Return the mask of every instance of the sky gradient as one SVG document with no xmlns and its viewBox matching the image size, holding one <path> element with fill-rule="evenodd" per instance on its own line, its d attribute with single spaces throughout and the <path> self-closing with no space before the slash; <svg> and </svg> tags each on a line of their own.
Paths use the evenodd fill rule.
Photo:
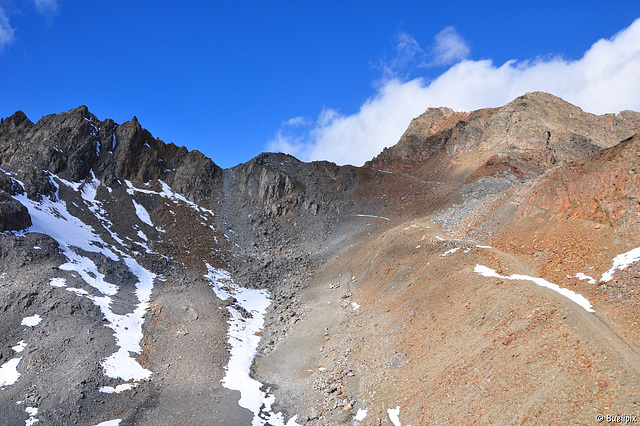
<svg viewBox="0 0 640 426">
<path fill-rule="evenodd" d="M 0 116 L 6 117 L 21 109 L 34 121 L 47 114 L 59 113 L 84 104 L 100 119 L 112 118 L 120 124 L 134 116 L 157 138 L 203 152 L 224 168 L 246 161 L 265 150 L 285 150 L 305 160 L 322 159 L 358 165 L 398 139 L 410 120 L 430 106 L 446 106 L 464 110 L 501 105 L 529 90 L 547 90 L 595 114 L 640 108 L 640 21 L 639 1 L 600 2 L 486 2 L 470 5 L 466 2 L 341 2 L 187 2 L 178 6 L 164 2 L 111 2 L 107 5 L 65 0 L 0 0 Z"/>
</svg>

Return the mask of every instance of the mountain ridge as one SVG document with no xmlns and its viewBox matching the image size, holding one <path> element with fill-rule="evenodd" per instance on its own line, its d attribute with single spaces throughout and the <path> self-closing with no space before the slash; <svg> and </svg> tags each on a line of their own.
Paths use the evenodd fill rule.
<svg viewBox="0 0 640 426">
<path fill-rule="evenodd" d="M 640 301 L 634 247 L 640 246 L 637 162 L 640 113 L 594 116 L 547 93 L 526 94 L 502 107 L 459 113 L 447 108 L 431 108 L 413 120 L 399 142 L 359 168 L 324 162 L 304 163 L 287 154 L 266 153 L 226 170 L 202 154 L 156 139 L 135 119 L 119 124 L 93 116 L 85 105 L 32 123 L 20 110 L 0 123 L 0 257 L 1 367 L 14 365 L 18 378 L 10 384 L 0 375 L 0 422 L 19 425 L 30 417 L 25 408 L 37 408 L 41 422 L 94 424 L 118 418 L 123 424 L 194 423 L 246 424 L 292 420 L 308 425 L 350 423 L 365 410 L 364 424 L 386 421 L 396 405 L 405 424 L 475 419 L 481 423 L 504 422 L 593 421 L 596 413 L 631 412 L 640 402 L 640 340 L 635 327 Z M 263 399 L 276 398 L 258 414 L 237 405 L 240 393 L 221 385 L 230 356 L 227 332 L 235 314 L 244 322 L 260 314 L 265 319 L 250 375 L 265 385 Z M 123 355 L 150 375 L 118 376 L 107 361 L 123 351 L 119 316 L 136 319 L 137 342 Z M 210 290 L 235 287 L 268 291 L 271 304 L 264 312 L 249 312 L 238 296 L 221 300 Z M 568 291 L 582 296 L 593 306 L 593 314 L 564 296 Z M 20 322 L 38 315 L 42 323 L 24 328 Z M 233 284 L 210 278 L 228 274 Z"/>
</svg>

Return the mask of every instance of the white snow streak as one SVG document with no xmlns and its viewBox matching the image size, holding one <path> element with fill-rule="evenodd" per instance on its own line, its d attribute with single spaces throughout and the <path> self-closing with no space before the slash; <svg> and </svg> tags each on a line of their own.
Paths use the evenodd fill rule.
<svg viewBox="0 0 640 426">
<path fill-rule="evenodd" d="M 99 388 L 99 391 L 105 393 L 120 393 L 124 391 L 133 389 L 137 384 L 133 383 L 127 383 L 112 387 L 107 386 Z"/>
<path fill-rule="evenodd" d="M 354 214 L 354 216 L 360 217 L 377 218 L 378 218 L 389 221 L 390 219 L 386 217 L 377 216 L 373 215 L 363 214 Z"/>
<path fill-rule="evenodd" d="M 591 303 L 581 295 L 570 290 L 558 286 L 557 284 L 551 283 L 541 278 L 527 276 L 527 275 L 514 274 L 510 276 L 504 276 L 500 275 L 493 270 L 485 266 L 477 264 L 475 268 L 474 272 L 487 277 L 493 277 L 512 280 L 522 280 L 531 281 L 540 286 L 554 291 L 571 300 L 575 303 L 584 308 L 588 312 L 595 312 L 592 308 Z"/>
<path fill-rule="evenodd" d="M 198 212 L 204 212 L 208 213 L 212 216 L 214 216 L 214 212 L 209 209 L 202 207 L 195 203 L 187 199 L 182 195 L 173 191 L 168 184 L 161 180 L 158 180 L 163 190 L 160 192 L 138 188 L 133 185 L 131 181 L 125 180 L 125 183 L 128 188 L 127 191 L 131 196 L 136 192 L 148 194 L 158 195 L 162 197 L 170 200 L 176 204 L 180 201 L 184 202 L 186 204 L 190 207 Z"/>
<path fill-rule="evenodd" d="M 459 248 L 461 247 L 457 247 L 452 249 L 451 249 L 440 255 L 441 257 L 448 256 L 446 255 L 451 254 L 456 252 L 461 249 Z"/>
<path fill-rule="evenodd" d="M 111 420 L 103 422 L 102 422 L 94 426 L 119 426 L 122 420 L 120 419 L 113 419 L 115 420 Z"/>
<path fill-rule="evenodd" d="M 228 389 L 240 391 L 241 395 L 238 404 L 254 413 L 252 426 L 263 426 L 268 424 L 275 426 L 290 426 L 297 425 L 295 416 L 285 423 L 282 413 L 271 413 L 271 406 L 275 399 L 274 395 L 269 395 L 261 390 L 262 384 L 250 377 L 250 370 L 260 338 L 257 334 L 263 326 L 265 312 L 270 303 L 268 290 L 247 289 L 234 284 L 228 271 L 217 269 L 205 262 L 209 273 L 204 276 L 209 279 L 217 296 L 223 301 L 233 296 L 239 305 L 252 315 L 245 319 L 240 312 L 232 306 L 227 307 L 231 317 L 229 324 L 228 336 L 231 347 L 230 358 L 222 383 Z"/>
<path fill-rule="evenodd" d="M 613 264 L 611 268 L 601 276 L 600 282 L 607 282 L 613 279 L 613 275 L 616 270 L 620 270 L 625 268 L 634 263 L 640 260 L 640 246 L 627 252 L 621 254 L 617 256 L 613 259 Z"/>
<path fill-rule="evenodd" d="M 570 278 L 577 278 L 580 280 L 588 280 L 588 283 L 591 284 L 596 284 L 596 282 L 595 278 L 592 277 L 585 274 L 581 272 L 578 272 L 574 277 L 570 276 L 567 277 Z"/>
</svg>

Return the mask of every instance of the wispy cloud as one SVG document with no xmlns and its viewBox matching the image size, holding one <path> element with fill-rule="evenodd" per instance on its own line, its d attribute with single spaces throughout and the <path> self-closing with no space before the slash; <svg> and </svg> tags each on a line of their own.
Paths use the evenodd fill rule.
<svg viewBox="0 0 640 426">
<path fill-rule="evenodd" d="M 384 81 L 355 114 L 343 115 L 331 109 L 323 110 L 313 125 L 298 131 L 279 131 L 268 145 L 268 149 L 289 152 L 307 161 L 324 159 L 338 163 L 360 165 L 377 154 L 384 148 L 395 144 L 412 119 L 431 106 L 447 106 L 460 111 L 467 111 L 485 107 L 500 106 L 529 91 L 548 91 L 592 113 L 617 112 L 624 109 L 640 110 L 640 40 L 640 18 L 610 39 L 602 39 L 593 44 L 579 60 L 569 61 L 559 58 L 534 59 L 526 61 L 509 61 L 496 67 L 491 60 L 465 60 L 454 65 L 434 80 L 418 78 L 409 81 L 393 78 Z"/>
<path fill-rule="evenodd" d="M 34 4 L 38 12 L 48 18 L 52 18 L 56 16 L 58 11 L 58 5 L 57 0 L 34 0 Z"/>
<path fill-rule="evenodd" d="M 13 42 L 14 38 L 14 30 L 11 26 L 8 18 L 5 13 L 4 9 L 0 6 L 0 51 L 7 45 Z"/>
<path fill-rule="evenodd" d="M 396 38 L 396 42 L 392 54 L 385 54 L 378 62 L 377 67 L 382 71 L 383 81 L 395 78 L 400 78 L 407 73 L 409 69 L 418 65 L 423 61 L 424 52 L 417 41 L 413 37 L 406 33 L 399 33 Z"/>
<path fill-rule="evenodd" d="M 423 49 L 417 40 L 409 34 L 403 32 L 397 35 L 394 48 L 391 54 L 385 54 L 376 66 L 382 70 L 383 82 L 394 78 L 405 79 L 413 71 L 420 68 L 451 65 L 469 57 L 470 50 L 466 42 L 453 26 L 447 26 L 435 36 L 433 45 L 429 48 Z"/>
<path fill-rule="evenodd" d="M 304 126 L 310 124 L 308 120 L 301 116 L 299 116 L 287 120 L 282 123 L 283 126 L 287 126 L 294 127 Z"/>
<path fill-rule="evenodd" d="M 445 28 L 435 36 L 435 45 L 433 49 L 434 57 L 433 61 L 435 65 L 451 65 L 469 57 L 470 50 L 465 40 L 459 35 L 454 27 L 450 26 Z"/>
</svg>

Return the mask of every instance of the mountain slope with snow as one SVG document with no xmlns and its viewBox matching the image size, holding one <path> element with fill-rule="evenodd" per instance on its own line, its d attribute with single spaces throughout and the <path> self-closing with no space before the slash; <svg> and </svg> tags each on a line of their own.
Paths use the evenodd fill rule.
<svg viewBox="0 0 640 426">
<path fill-rule="evenodd" d="M 636 164 L 640 114 L 629 111 L 616 115 L 593 116 L 549 94 L 526 94 L 503 107 L 466 113 L 434 108 L 414 120 L 401 140 L 361 168 L 323 162 L 305 163 L 285 154 L 266 153 L 226 171 L 201 154 L 156 139 L 134 119 L 122 124 L 96 118 L 85 106 L 32 123 L 20 111 L 0 123 L 0 421 L 4 424 L 274 424 L 422 424 L 447 421 L 518 422 L 594 421 L 596 413 L 632 413 L 640 403 L 640 339 L 637 332 L 640 269 Z"/>
</svg>

